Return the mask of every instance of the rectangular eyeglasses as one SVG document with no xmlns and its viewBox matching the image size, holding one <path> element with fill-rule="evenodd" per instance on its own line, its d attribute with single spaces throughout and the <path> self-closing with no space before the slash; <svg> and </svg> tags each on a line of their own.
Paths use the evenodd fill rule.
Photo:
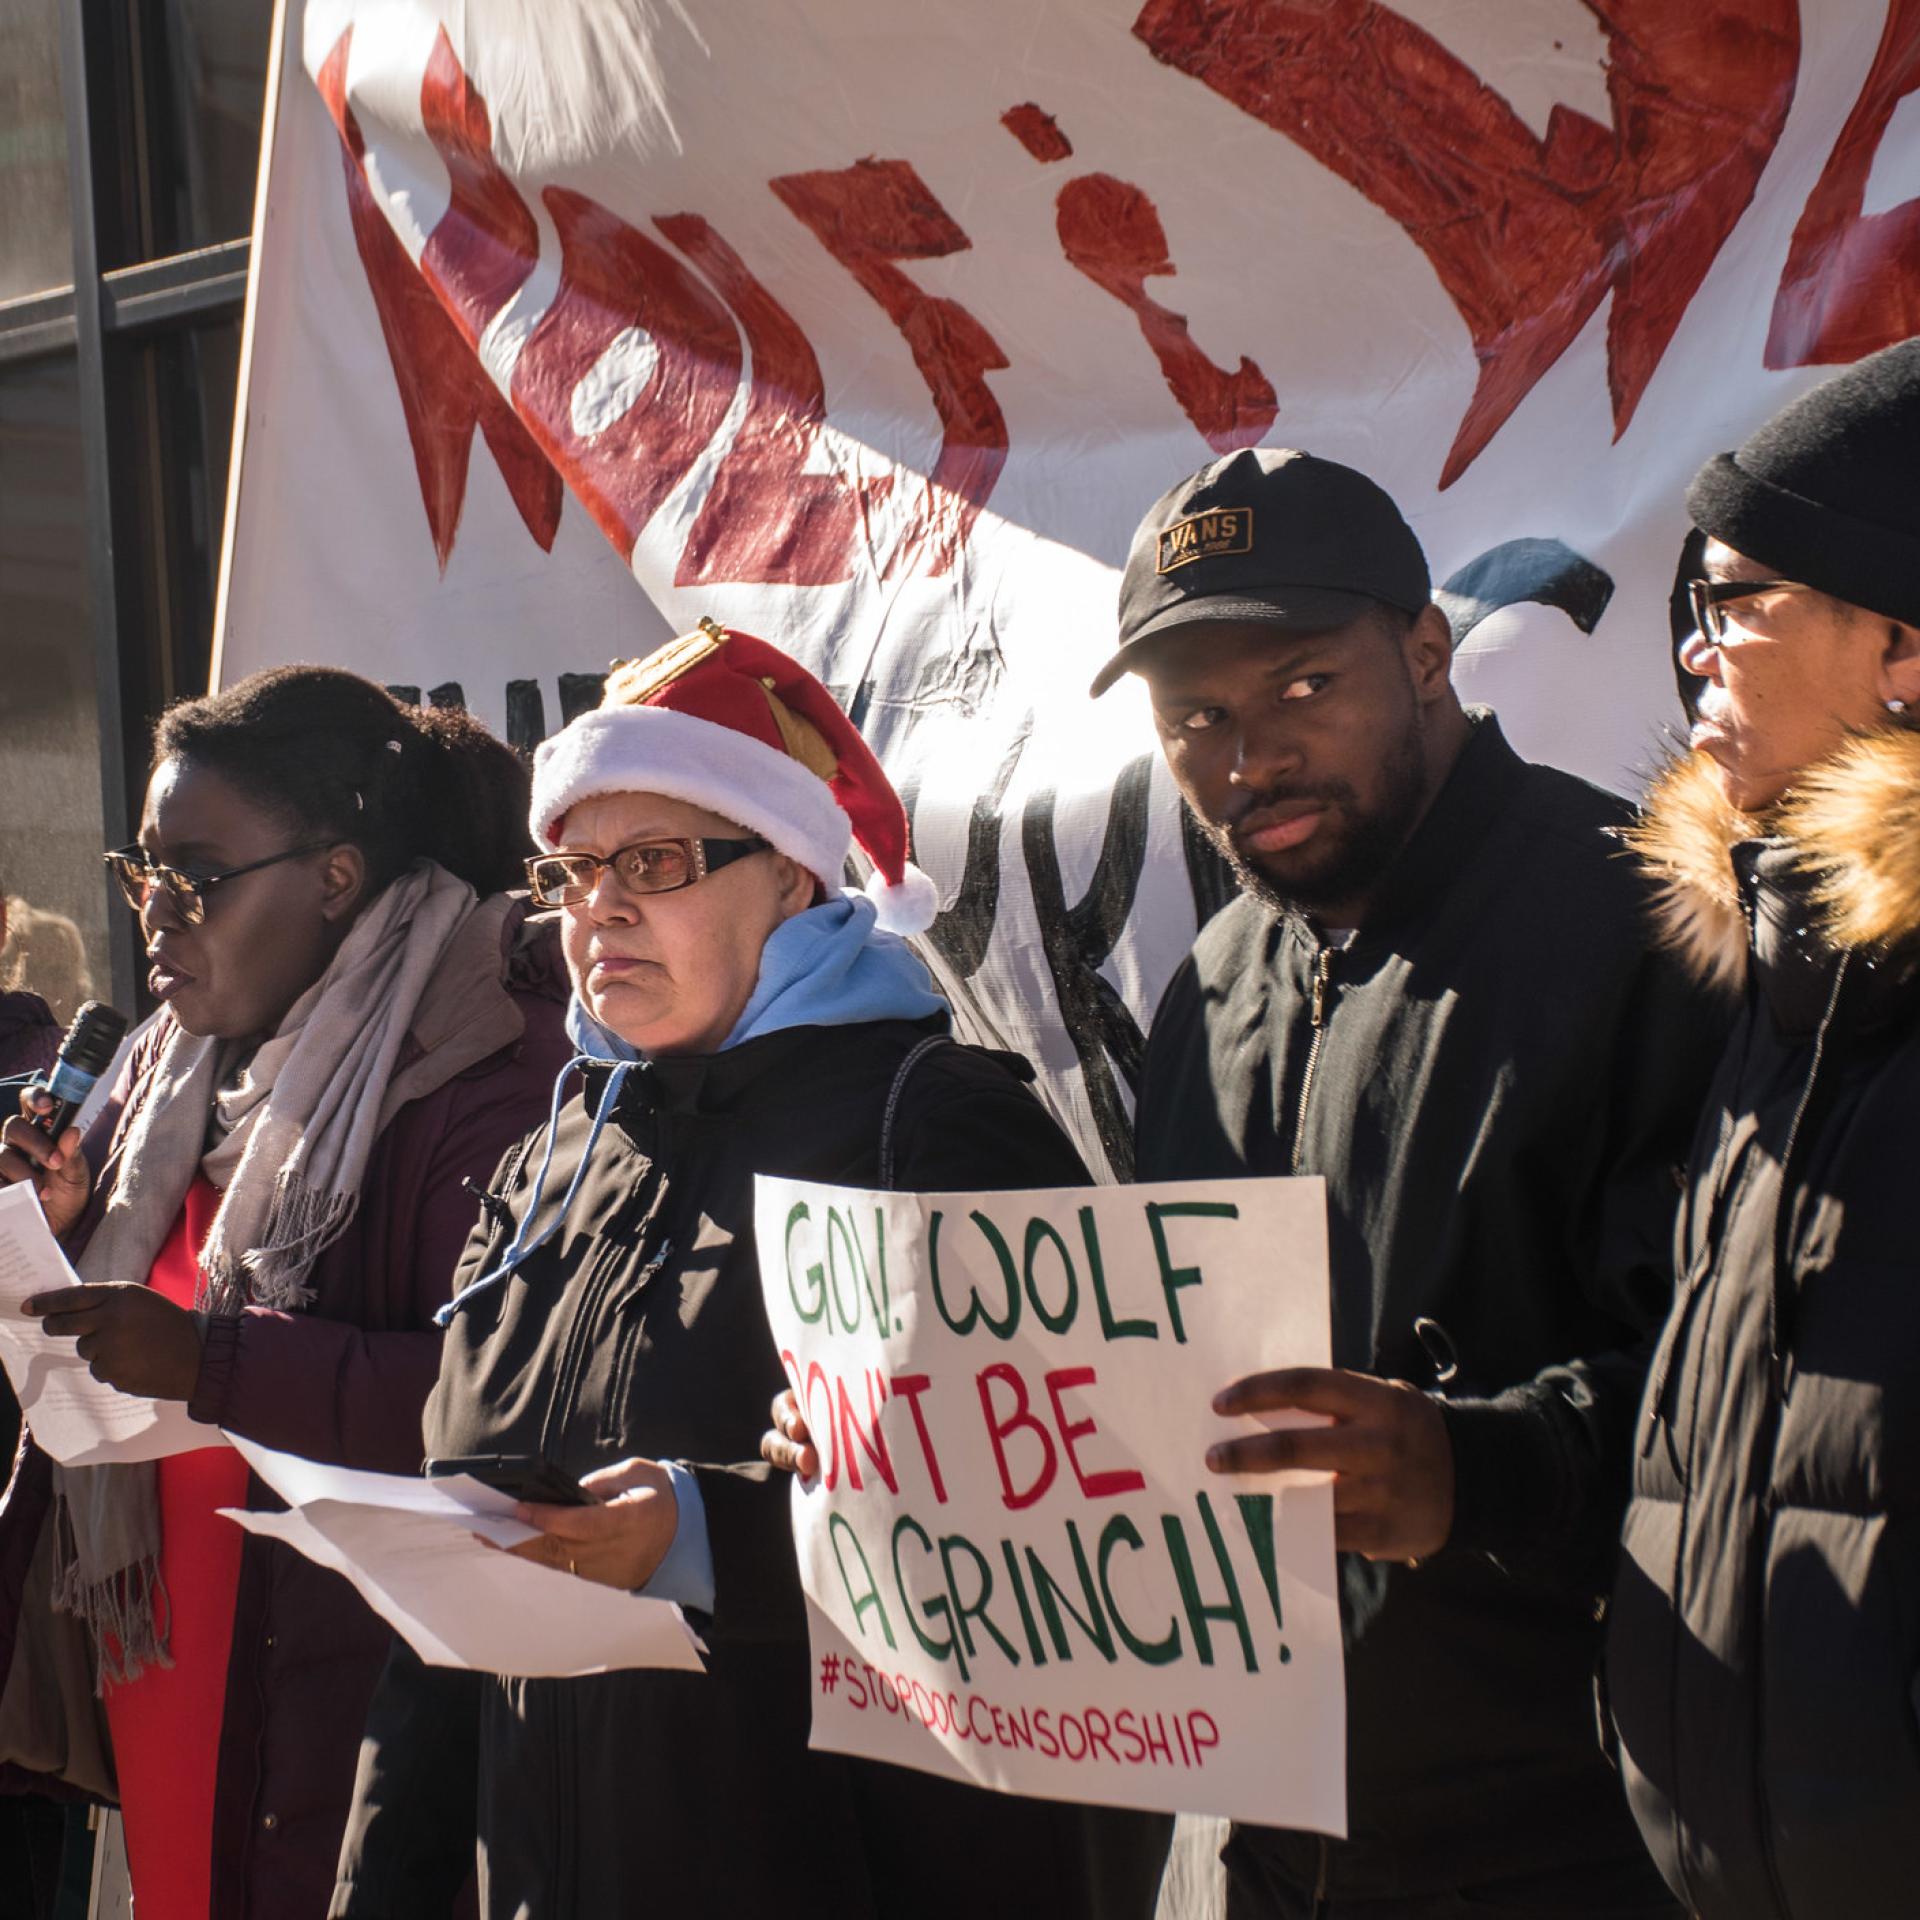
<svg viewBox="0 0 1920 1920">
<path fill-rule="evenodd" d="M 1697 632 L 1712 645 L 1719 647 L 1731 644 L 1727 637 L 1728 622 L 1724 610 L 1725 603 L 1765 593 L 1815 591 L 1803 583 L 1783 579 L 1737 580 L 1717 580 L 1694 578 L 1687 583 L 1690 608 Z"/>
<path fill-rule="evenodd" d="M 153 861 L 137 843 L 108 852 L 102 857 L 128 903 L 136 912 L 144 910 L 153 891 L 158 888 L 179 920 L 186 925 L 198 925 L 205 919 L 207 891 L 236 877 L 301 856 L 325 850 L 331 841 L 296 846 L 260 860 L 212 873 L 191 873 Z"/>
<path fill-rule="evenodd" d="M 543 907 L 579 905 L 593 894 L 604 871 L 611 867 L 621 887 L 633 895 L 657 894 L 686 888 L 734 861 L 772 848 L 764 838 L 674 838 L 648 840 L 623 847 L 606 859 L 587 853 L 556 853 L 528 859 L 526 869 L 533 900 Z"/>
</svg>

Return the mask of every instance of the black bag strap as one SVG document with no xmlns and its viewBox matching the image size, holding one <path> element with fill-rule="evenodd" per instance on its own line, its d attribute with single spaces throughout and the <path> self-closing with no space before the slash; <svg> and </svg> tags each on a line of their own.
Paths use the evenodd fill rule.
<svg viewBox="0 0 1920 1920">
<path fill-rule="evenodd" d="M 894 1154 L 894 1129 L 898 1109 L 910 1076 L 922 1058 L 932 1050 L 953 1043 L 949 1035 L 937 1034 L 922 1039 L 903 1058 L 893 1078 L 883 1116 L 879 1149 L 879 1182 L 882 1190 L 893 1190 L 895 1185 Z"/>
</svg>

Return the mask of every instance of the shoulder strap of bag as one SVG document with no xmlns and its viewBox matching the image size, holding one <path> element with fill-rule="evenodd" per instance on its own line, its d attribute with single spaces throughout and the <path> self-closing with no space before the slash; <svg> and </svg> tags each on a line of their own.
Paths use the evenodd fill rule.
<svg viewBox="0 0 1920 1920">
<path fill-rule="evenodd" d="M 894 1151 L 894 1131 L 897 1113 L 906 1086 L 915 1068 L 924 1056 L 934 1049 L 953 1043 L 948 1035 L 940 1034 L 926 1037 L 914 1046 L 901 1061 L 892 1082 L 883 1116 L 879 1150 L 879 1177 L 881 1190 L 893 1190 L 895 1186 Z"/>
</svg>

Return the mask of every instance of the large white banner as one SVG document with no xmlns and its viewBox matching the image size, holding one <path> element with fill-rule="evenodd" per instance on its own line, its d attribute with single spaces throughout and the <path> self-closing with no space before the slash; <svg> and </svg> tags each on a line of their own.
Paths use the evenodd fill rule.
<svg viewBox="0 0 1920 1920">
<path fill-rule="evenodd" d="M 1211 1393 L 1249 1371 L 1330 1364 L 1325 1191 L 1318 1177 L 960 1194 L 869 1192 L 761 1177 L 756 1192 L 756 1235 L 768 1321 L 819 1451 L 820 1473 L 792 1495 L 815 1678 L 811 1743 L 1009 1791 L 1065 1800 L 1218 1815 L 1345 1835 L 1345 1699 L 1329 1475 L 1212 1475 L 1206 1447 L 1247 1428 L 1211 1412 Z M 1319 1424 L 1295 1413 L 1273 1424 Z"/>
<path fill-rule="evenodd" d="M 1153 1001 L 1223 884 L 1217 862 L 1184 826 L 1132 682 L 1093 704 L 1084 688 L 1111 644 L 1116 570 L 1144 506 L 1214 453 L 1253 443 L 1302 446 L 1366 469 L 1409 511 L 1460 639 L 1460 687 L 1494 704 L 1521 750 L 1631 789 L 1680 723 L 1669 623 L 1689 475 L 1830 367 L 1920 328 L 1920 0 L 1509 0 L 1052 0 L 816 0 L 288 0 L 260 220 L 218 646 L 225 679 L 280 659 L 327 659 L 474 709 L 525 744 L 595 699 L 604 669 L 710 614 L 793 650 L 837 689 L 906 794 L 946 910 L 923 946 L 969 1035 L 1024 1049 L 1098 1165 L 1125 1172 L 1132 1085 Z"/>
</svg>

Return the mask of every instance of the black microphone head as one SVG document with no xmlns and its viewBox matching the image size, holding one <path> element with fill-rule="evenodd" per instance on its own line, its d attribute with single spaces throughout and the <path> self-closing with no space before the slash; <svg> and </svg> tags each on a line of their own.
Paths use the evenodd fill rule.
<svg viewBox="0 0 1920 1920">
<path fill-rule="evenodd" d="M 68 1029 L 59 1049 L 59 1061 L 96 1079 L 109 1067 L 128 1027 L 128 1018 L 111 1006 L 98 1001 L 89 1001 L 80 1008 Z"/>
</svg>

